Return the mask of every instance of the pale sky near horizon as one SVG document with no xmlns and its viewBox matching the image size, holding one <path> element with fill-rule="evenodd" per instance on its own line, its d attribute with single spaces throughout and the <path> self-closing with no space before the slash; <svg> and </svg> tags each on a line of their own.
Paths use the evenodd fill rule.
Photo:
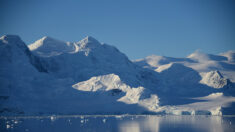
<svg viewBox="0 0 235 132">
<path fill-rule="evenodd" d="M 235 50 L 235 0 L 148 0 L 144 1 L 138 0 L 120 0 L 116 1 L 106 0 L 99 0 L 94 1 L 90 0 L 31 0 L 0 0 L 0 36 L 7 34 L 15 34 L 20 36 L 25 43 L 29 44 L 45 36 L 49 36 L 60 40 L 73 42 L 78 41 L 87 36 L 92 36 L 101 42 L 116 46 L 119 50 L 127 55 L 131 59 L 139 59 L 154 54 L 175 57 L 185 57 L 196 50 L 200 50 L 207 53 L 216 54 L 230 50 Z"/>
</svg>

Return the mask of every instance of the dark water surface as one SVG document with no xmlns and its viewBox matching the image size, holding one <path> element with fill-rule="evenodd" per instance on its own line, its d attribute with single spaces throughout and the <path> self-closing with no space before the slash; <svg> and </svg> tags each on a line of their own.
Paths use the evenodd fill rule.
<svg viewBox="0 0 235 132">
<path fill-rule="evenodd" d="M 34 117 L 0 117 L 0 132 L 235 132 L 235 116 L 181 116 L 171 116 L 139 115 L 138 116 L 132 115 L 110 116 L 101 116 L 98 115 L 94 116 L 56 116 Z"/>
</svg>

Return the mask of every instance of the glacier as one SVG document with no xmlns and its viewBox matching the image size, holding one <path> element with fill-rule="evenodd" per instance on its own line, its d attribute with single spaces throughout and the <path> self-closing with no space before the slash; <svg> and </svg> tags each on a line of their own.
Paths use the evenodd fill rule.
<svg viewBox="0 0 235 132">
<path fill-rule="evenodd" d="M 129 60 L 127 56 L 121 52 L 115 47 L 101 42 L 92 37 L 88 36 L 77 42 L 66 42 L 46 36 L 27 46 L 18 35 L 5 35 L 0 38 L 0 115 L 50 115 L 55 114 L 60 115 L 83 114 L 151 114 L 196 115 L 205 114 L 214 115 L 235 114 L 234 108 L 235 98 L 235 51 L 230 51 L 216 55 L 208 54 L 197 51 L 184 58 L 180 58 L 152 55 L 142 59 L 134 60 Z"/>
</svg>

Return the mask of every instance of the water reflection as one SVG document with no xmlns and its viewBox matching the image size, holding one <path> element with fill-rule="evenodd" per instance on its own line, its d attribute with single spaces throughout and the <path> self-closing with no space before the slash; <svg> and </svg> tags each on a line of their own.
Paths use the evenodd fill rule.
<svg viewBox="0 0 235 132">
<path fill-rule="evenodd" d="M 40 131 L 49 132 L 53 131 L 60 132 L 66 131 L 75 132 L 94 132 L 98 131 L 107 132 L 172 132 L 179 131 L 184 132 L 188 131 L 193 132 L 230 132 L 235 131 L 235 117 L 206 116 L 145 116 L 140 116 L 61 116 L 39 117 L 26 117 L 18 118 L 14 117 L 10 118 L 2 117 L 0 119 L 0 132 L 11 131 L 19 132 L 23 131 L 42 132 Z"/>
<path fill-rule="evenodd" d="M 132 131 L 139 132 L 160 132 L 179 131 L 183 132 L 185 131 L 196 132 L 200 131 L 207 132 L 228 132 L 235 131 L 235 126 L 231 124 L 235 121 L 234 117 L 230 117 L 210 116 L 147 116 L 138 120 L 121 122 L 119 125 L 119 130 L 122 132 Z"/>
<path fill-rule="evenodd" d="M 122 132 L 140 132 L 144 131 L 153 132 L 158 132 L 159 130 L 159 122 L 161 118 L 162 117 L 154 116 L 148 116 L 146 117 L 141 117 L 138 119 L 137 119 L 130 121 L 128 120 L 120 123 L 119 127 L 119 131 Z"/>
</svg>

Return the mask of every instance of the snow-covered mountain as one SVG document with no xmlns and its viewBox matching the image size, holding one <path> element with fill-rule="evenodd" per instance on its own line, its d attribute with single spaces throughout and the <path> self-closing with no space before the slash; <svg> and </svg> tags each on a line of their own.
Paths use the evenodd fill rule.
<svg viewBox="0 0 235 132">
<path fill-rule="evenodd" d="M 151 71 L 144 70 L 134 64 L 122 53 L 116 48 L 112 46 L 106 44 L 102 44 L 92 37 L 89 36 L 78 42 L 70 43 L 72 42 L 64 42 L 47 37 L 43 37 L 43 38 L 28 46 L 30 50 L 31 50 L 33 54 L 42 58 L 43 60 L 43 65 L 47 70 L 51 74 L 52 74 L 58 78 L 72 78 L 76 82 L 84 81 L 89 79 L 94 76 L 104 75 L 113 73 L 117 75 L 126 83 L 131 86 L 145 86 L 150 85 L 149 81 L 156 81 L 155 73 Z"/>
<path fill-rule="evenodd" d="M 78 42 L 65 42 L 48 37 L 44 37 L 27 46 L 18 36 L 12 35 L 6 35 L 1 37 L 0 42 L 0 111 L 1 115 L 23 114 L 27 115 L 50 114 L 130 114 L 156 113 L 177 114 L 207 114 L 220 115 L 225 109 L 231 113 L 231 107 L 227 107 L 233 102 L 235 102 L 235 84 L 235 74 L 234 52 L 232 51 L 218 55 L 211 55 L 199 52 L 194 53 L 185 58 L 181 58 L 165 57 L 153 55 L 140 60 L 131 61 L 115 47 L 100 42 L 92 37 L 89 36 Z"/>
</svg>

